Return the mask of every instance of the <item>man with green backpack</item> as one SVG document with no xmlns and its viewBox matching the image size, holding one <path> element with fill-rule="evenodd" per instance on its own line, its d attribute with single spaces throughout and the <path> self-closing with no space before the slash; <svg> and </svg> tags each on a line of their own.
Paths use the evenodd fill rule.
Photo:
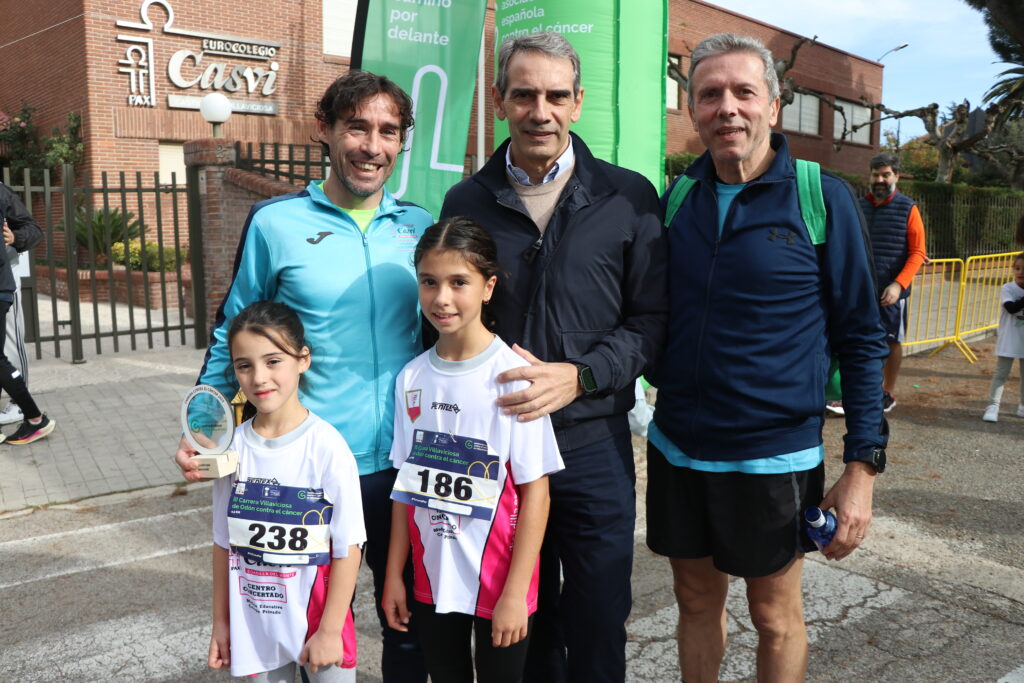
<svg viewBox="0 0 1024 683">
<path fill-rule="evenodd" d="M 816 548 L 803 530 L 802 511 L 811 505 L 834 510 L 839 523 L 835 537 L 822 551 L 830 559 L 843 559 L 867 537 L 875 475 L 884 469 L 887 432 L 882 411 L 881 370 L 886 351 L 862 219 L 849 186 L 810 163 L 791 159 L 784 135 L 770 132 L 779 115 L 779 88 L 771 54 L 753 38 L 722 33 L 703 40 L 691 56 L 688 98 L 691 118 L 707 150 L 663 197 L 668 234 L 670 307 L 667 345 L 651 379 L 658 387 L 655 415 L 649 428 L 647 510 L 648 546 L 671 560 L 680 615 L 678 635 L 681 672 L 687 682 L 716 680 L 726 638 L 724 608 L 730 575 L 744 577 L 752 622 L 758 632 L 758 679 L 803 681 L 808 648 L 801 601 L 803 554 Z M 843 473 L 826 495 L 822 438 L 825 386 L 833 356 L 841 370 L 846 426 Z"/>
</svg>

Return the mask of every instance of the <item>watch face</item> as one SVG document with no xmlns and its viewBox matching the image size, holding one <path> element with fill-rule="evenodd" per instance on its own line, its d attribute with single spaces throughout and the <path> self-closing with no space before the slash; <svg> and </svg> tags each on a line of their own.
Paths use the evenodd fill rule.
<svg viewBox="0 0 1024 683">
<path fill-rule="evenodd" d="M 879 473 L 883 472 L 885 469 L 887 461 L 886 451 L 883 449 L 877 448 L 873 450 L 871 461 Z"/>
<path fill-rule="evenodd" d="M 597 388 L 596 385 L 591 368 L 588 366 L 582 365 L 578 365 L 578 377 L 585 394 L 589 394 L 595 392 Z"/>
</svg>

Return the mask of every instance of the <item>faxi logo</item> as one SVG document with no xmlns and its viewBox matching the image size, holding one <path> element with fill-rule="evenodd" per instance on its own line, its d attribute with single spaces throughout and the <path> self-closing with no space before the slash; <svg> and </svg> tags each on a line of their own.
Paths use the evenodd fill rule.
<svg viewBox="0 0 1024 683">
<path fill-rule="evenodd" d="M 165 74 L 173 88 L 166 95 L 166 106 L 173 109 L 198 110 L 204 91 L 220 91 L 230 98 L 231 110 L 238 113 L 273 115 L 278 113 L 278 103 L 270 99 L 276 93 L 281 65 L 277 60 L 284 45 L 256 38 L 241 38 L 197 31 L 177 23 L 171 0 L 139 0 L 139 20 L 116 20 L 117 72 L 127 77 L 127 106 L 156 108 L 159 104 L 157 92 L 158 74 Z M 154 5 L 160 7 L 150 15 Z"/>
<path fill-rule="evenodd" d="M 325 237 L 334 234 L 329 231 L 320 231 L 315 238 L 307 238 L 307 243 L 314 245 L 318 244 L 325 239 Z"/>
</svg>

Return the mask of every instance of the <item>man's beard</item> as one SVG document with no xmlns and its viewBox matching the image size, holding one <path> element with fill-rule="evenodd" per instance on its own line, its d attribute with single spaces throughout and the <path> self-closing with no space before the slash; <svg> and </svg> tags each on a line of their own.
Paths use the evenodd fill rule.
<svg viewBox="0 0 1024 683">
<path fill-rule="evenodd" d="M 893 191 L 893 187 L 886 183 L 876 183 L 872 185 L 872 193 L 875 198 L 879 200 L 885 199 L 891 195 Z"/>
</svg>

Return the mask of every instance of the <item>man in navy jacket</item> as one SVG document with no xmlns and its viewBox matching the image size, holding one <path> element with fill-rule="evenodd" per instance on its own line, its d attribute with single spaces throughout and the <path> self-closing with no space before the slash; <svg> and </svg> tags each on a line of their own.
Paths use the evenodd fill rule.
<svg viewBox="0 0 1024 683">
<path fill-rule="evenodd" d="M 881 368 L 886 351 L 862 221 L 851 191 L 840 180 L 824 174 L 820 180 L 827 213 L 826 242 L 816 248 L 802 219 L 793 162 L 783 135 L 770 132 L 780 113 L 779 87 L 771 55 L 757 40 L 721 33 L 706 39 L 692 53 L 688 94 L 690 115 L 707 150 L 686 172 L 697 181 L 669 226 L 669 321 L 667 345 L 654 377 L 659 390 L 653 424 L 649 428 L 647 513 L 649 547 L 670 558 L 680 614 L 679 655 L 684 681 L 715 681 L 726 644 L 724 608 L 730 574 L 745 578 L 751 618 L 759 636 L 758 679 L 801 682 L 806 672 L 808 646 L 801 601 L 802 554 L 815 548 L 803 531 L 802 510 L 810 505 L 835 509 L 839 530 L 823 551 L 830 560 L 847 556 L 868 536 L 875 474 L 884 468 L 885 424 L 882 412 Z M 822 437 L 824 384 L 832 354 L 839 358 L 846 410 L 845 471 L 825 495 Z"/>
<path fill-rule="evenodd" d="M 661 214 L 654 187 L 640 175 L 595 158 L 568 126 L 580 117 L 583 98 L 578 55 L 560 34 L 545 33 L 508 40 L 500 50 L 498 76 L 492 92 L 497 117 L 508 120 L 510 137 L 479 172 L 450 189 L 440 215 L 469 215 L 492 234 L 505 272 L 490 304 L 496 316 L 498 334 L 533 365 L 504 372 L 500 381 L 527 380 L 532 386 L 504 397 L 502 408 L 524 420 L 550 413 L 566 469 L 550 478 L 551 510 L 541 561 L 540 605 L 532 628 L 526 680 L 625 681 L 625 622 L 631 606 L 630 584 L 635 514 L 634 467 L 627 413 L 634 404 L 634 381 L 662 346 L 666 311 L 665 252 Z M 559 595 L 559 570 L 565 579 Z"/>
</svg>

